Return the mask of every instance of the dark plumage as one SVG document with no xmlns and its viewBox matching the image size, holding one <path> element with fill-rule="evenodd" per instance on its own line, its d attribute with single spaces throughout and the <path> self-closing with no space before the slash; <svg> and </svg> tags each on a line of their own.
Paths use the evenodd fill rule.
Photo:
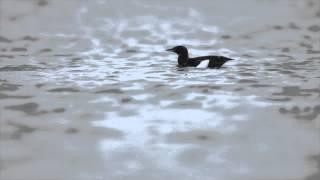
<svg viewBox="0 0 320 180">
<path fill-rule="evenodd" d="M 225 63 L 230 60 L 234 60 L 233 59 L 221 56 L 203 56 L 191 58 L 189 58 L 188 51 L 186 47 L 182 46 L 176 46 L 176 47 L 169 49 L 166 50 L 169 51 L 176 53 L 178 56 L 178 65 L 181 67 L 185 67 L 189 66 L 193 67 L 197 67 L 201 64 L 206 65 L 206 67 L 210 68 L 214 68 L 218 69 L 219 68 Z"/>
</svg>

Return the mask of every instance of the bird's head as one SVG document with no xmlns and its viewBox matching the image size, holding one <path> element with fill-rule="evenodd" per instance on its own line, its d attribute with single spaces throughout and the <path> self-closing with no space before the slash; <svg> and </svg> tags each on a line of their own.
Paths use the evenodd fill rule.
<svg viewBox="0 0 320 180">
<path fill-rule="evenodd" d="M 188 51 L 186 47 L 182 46 L 176 46 L 170 49 L 165 50 L 168 51 L 173 52 L 179 55 L 188 55 Z"/>
</svg>

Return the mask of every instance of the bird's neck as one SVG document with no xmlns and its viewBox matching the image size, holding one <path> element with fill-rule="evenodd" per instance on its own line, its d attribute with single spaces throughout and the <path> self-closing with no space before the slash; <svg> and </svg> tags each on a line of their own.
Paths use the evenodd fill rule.
<svg viewBox="0 0 320 180">
<path fill-rule="evenodd" d="M 178 64 L 181 66 L 185 66 L 187 64 L 188 58 L 188 54 L 184 54 L 186 55 L 179 55 L 178 58 Z"/>
</svg>

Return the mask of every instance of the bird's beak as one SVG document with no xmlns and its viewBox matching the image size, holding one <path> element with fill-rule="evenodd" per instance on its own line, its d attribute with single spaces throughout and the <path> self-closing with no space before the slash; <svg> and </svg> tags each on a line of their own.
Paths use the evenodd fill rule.
<svg viewBox="0 0 320 180">
<path fill-rule="evenodd" d="M 174 51 L 172 47 L 171 49 L 166 49 L 166 51 L 174 52 L 172 51 Z"/>
</svg>

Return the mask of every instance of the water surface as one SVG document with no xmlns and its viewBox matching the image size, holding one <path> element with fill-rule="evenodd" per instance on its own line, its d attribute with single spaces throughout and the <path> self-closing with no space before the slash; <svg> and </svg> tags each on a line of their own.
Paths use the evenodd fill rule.
<svg viewBox="0 0 320 180">
<path fill-rule="evenodd" d="M 320 179 L 320 5 L 317 0 L 287 0 L 271 1 L 243 0 L 235 2 L 230 0 L 202 1 L 158 1 L 136 0 L 132 1 L 82 0 L 24 0 L 1 0 L 0 5 L 0 174 L 0 178 L 6 180 L 108 179 L 112 180 L 133 179 L 160 180 L 167 179 L 214 180 L 316 180 Z M 218 70 L 190 68 L 176 68 L 176 55 L 165 52 L 167 48 L 181 44 L 187 46 L 192 56 L 213 54 L 231 57 L 236 59 Z"/>
</svg>

